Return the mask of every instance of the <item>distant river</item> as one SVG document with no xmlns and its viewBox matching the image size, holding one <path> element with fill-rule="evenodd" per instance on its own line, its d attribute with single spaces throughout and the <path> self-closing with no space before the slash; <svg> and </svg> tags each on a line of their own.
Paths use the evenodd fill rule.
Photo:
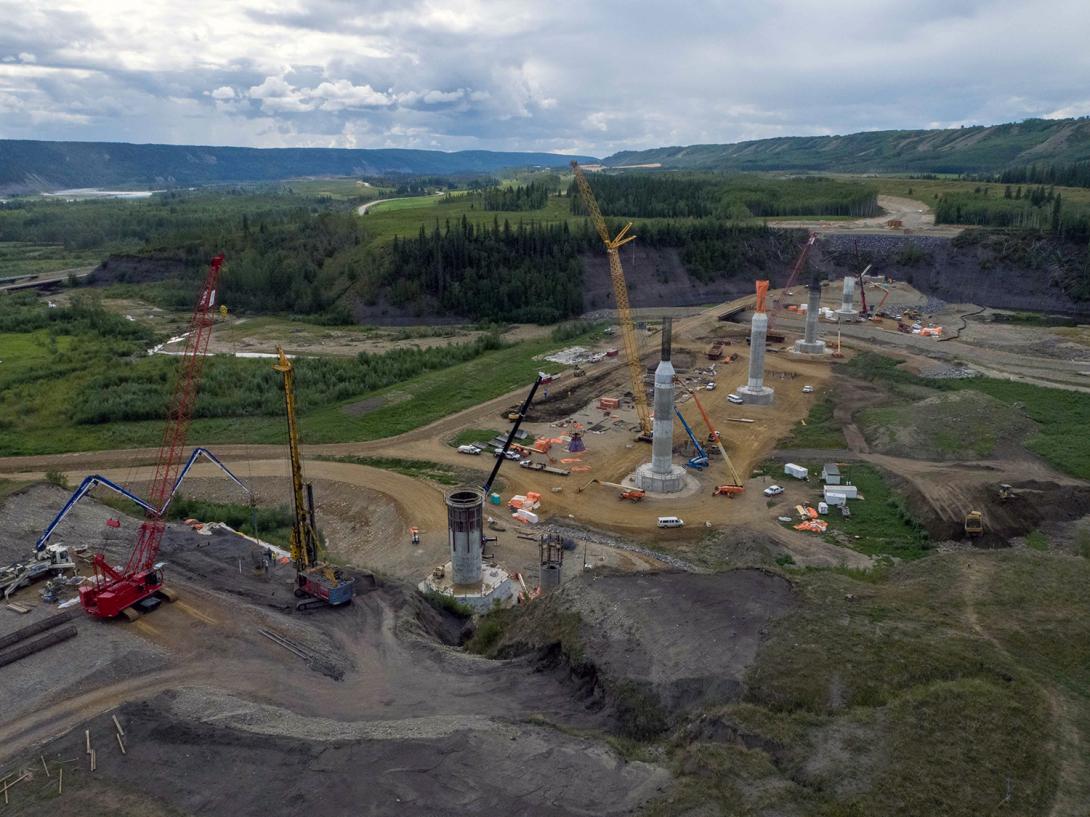
<svg viewBox="0 0 1090 817">
<path fill-rule="evenodd" d="M 164 191 L 157 190 L 145 191 L 116 191 L 93 188 L 78 188 L 46 193 L 41 194 L 46 197 L 61 198 L 71 201 L 76 200 L 102 198 L 129 199 L 141 199 L 150 198 L 153 194 Z"/>
</svg>

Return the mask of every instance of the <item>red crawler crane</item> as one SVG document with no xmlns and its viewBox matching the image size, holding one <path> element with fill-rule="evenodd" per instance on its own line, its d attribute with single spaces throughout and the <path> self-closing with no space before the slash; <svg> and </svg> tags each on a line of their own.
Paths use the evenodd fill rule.
<svg viewBox="0 0 1090 817">
<path fill-rule="evenodd" d="M 182 454 L 212 325 L 217 283 L 224 257 L 221 253 L 212 259 L 204 286 L 193 313 L 160 447 L 157 467 L 148 502 L 152 508 L 163 509 L 177 478 L 182 462 Z M 111 619 L 121 614 L 134 619 L 140 614 L 132 606 L 156 594 L 173 601 L 172 593 L 164 588 L 161 566 L 156 563 L 166 524 L 160 512 L 147 511 L 139 530 L 137 541 L 124 568 L 111 566 L 101 552 L 93 556 L 94 580 L 80 589 L 80 604 L 88 614 L 101 619 Z"/>
<path fill-rule="evenodd" d="M 809 254 L 817 239 L 817 234 L 811 232 L 801 249 L 792 268 L 789 278 L 786 284 L 773 301 L 772 308 L 769 312 L 769 327 L 773 326 L 773 322 L 779 311 L 784 295 L 797 283 L 801 273 L 804 268 Z"/>
</svg>

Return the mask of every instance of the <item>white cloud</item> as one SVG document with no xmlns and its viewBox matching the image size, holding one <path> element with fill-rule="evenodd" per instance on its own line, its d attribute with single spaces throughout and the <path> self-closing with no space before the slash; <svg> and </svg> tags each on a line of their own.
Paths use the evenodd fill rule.
<svg viewBox="0 0 1090 817">
<path fill-rule="evenodd" d="M 340 79 L 333 82 L 323 82 L 309 92 L 312 97 L 321 100 L 320 105 L 323 110 L 336 111 L 388 106 L 392 101 L 391 97 L 372 88 L 369 84 L 355 85 L 350 81 L 345 79 Z"/>
<path fill-rule="evenodd" d="M 1050 112 L 1044 115 L 1044 118 L 1055 119 L 1069 118 L 1090 116 L 1090 100 L 1084 100 L 1079 102 L 1074 102 Z"/>
<path fill-rule="evenodd" d="M 636 14 L 618 0 L 597 2 L 512 0 L 277 0 L 187 0 L 186 4 L 149 3 L 144 0 L 0 0 L 0 92 L 18 97 L 22 116 L 0 116 L 0 137 L 106 139 L 280 145 L 426 146 L 561 150 L 605 155 L 618 149 L 734 140 L 772 135 L 832 133 L 1089 113 L 1090 62 L 1082 42 L 1090 20 L 1085 0 L 920 0 L 914 4 L 887 0 L 770 0 L 766 3 L 641 3 Z"/>
</svg>

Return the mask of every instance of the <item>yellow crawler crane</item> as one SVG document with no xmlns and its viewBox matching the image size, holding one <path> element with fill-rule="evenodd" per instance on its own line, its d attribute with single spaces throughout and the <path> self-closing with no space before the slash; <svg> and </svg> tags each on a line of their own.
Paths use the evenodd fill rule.
<svg viewBox="0 0 1090 817">
<path fill-rule="evenodd" d="M 632 225 L 628 223 L 612 239 L 593 192 L 583 171 L 576 161 L 572 161 L 571 165 L 583 202 L 594 225 L 606 248 L 609 263 L 611 279 L 632 387 L 640 431 L 639 440 L 650 442 L 652 435 L 651 415 L 643 382 L 643 371 L 639 353 L 639 345 L 632 319 L 626 282 L 618 249 L 637 237 L 628 233 Z"/>
<path fill-rule="evenodd" d="M 290 542 L 291 557 L 296 569 L 295 597 L 305 599 L 297 604 L 298 610 L 321 606 L 337 606 L 350 602 L 353 598 L 355 580 L 336 569 L 319 561 L 318 537 L 315 516 L 312 485 L 303 481 L 294 389 L 294 367 L 282 348 L 277 346 L 278 361 L 272 367 L 283 376 L 292 484 L 293 520 Z"/>
</svg>

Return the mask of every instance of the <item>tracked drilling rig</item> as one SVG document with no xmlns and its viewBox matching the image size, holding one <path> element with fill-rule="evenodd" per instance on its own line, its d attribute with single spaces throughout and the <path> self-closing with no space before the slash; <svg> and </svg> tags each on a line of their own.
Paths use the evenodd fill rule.
<svg viewBox="0 0 1090 817">
<path fill-rule="evenodd" d="M 295 606 L 298 611 L 323 606 L 337 606 L 351 602 L 354 595 L 355 580 L 345 575 L 338 569 L 319 561 L 319 540 L 316 526 L 312 483 L 304 483 L 300 456 L 294 385 L 294 366 L 282 348 L 277 346 L 278 362 L 272 367 L 283 376 L 292 487 L 293 519 L 290 543 L 291 557 L 296 570 L 294 593 L 297 598 L 304 599 Z"/>
</svg>

